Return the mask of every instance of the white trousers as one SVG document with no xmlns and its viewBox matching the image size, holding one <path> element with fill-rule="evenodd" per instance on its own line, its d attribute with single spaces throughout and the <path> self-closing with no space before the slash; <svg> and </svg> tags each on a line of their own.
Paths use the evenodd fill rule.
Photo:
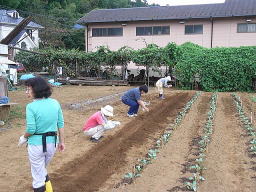
<svg viewBox="0 0 256 192">
<path fill-rule="evenodd" d="M 45 185 L 45 181 L 47 173 L 47 171 L 46 167 L 49 163 L 50 161 L 53 157 L 56 151 L 55 144 L 53 143 L 49 143 L 51 144 L 47 144 L 47 152 L 43 152 L 43 146 L 41 145 L 28 145 L 28 151 L 29 159 L 31 167 L 31 172 L 33 180 L 33 188 L 37 188 L 41 187 Z"/>
<path fill-rule="evenodd" d="M 84 131 L 84 133 L 85 135 L 90 136 L 93 138 L 98 139 L 102 136 L 105 130 L 106 130 L 103 125 L 98 125 L 98 126 L 88 129 L 90 130 Z"/>
<path fill-rule="evenodd" d="M 159 79 L 156 83 L 157 92 L 160 94 L 163 94 L 163 84 Z"/>
</svg>

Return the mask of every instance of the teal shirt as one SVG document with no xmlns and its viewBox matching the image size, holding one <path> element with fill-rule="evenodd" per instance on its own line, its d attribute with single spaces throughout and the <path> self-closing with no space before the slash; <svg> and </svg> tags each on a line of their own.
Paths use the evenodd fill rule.
<svg viewBox="0 0 256 192">
<path fill-rule="evenodd" d="M 37 133 L 56 132 L 57 132 L 59 128 L 63 128 L 64 126 L 64 122 L 62 110 L 60 104 L 55 99 L 49 98 L 45 98 L 47 99 L 41 99 L 35 100 L 31 103 L 28 104 L 26 108 L 26 132 L 32 135 L 32 136 L 30 136 L 28 140 L 28 144 L 33 145 L 42 145 L 42 136 L 40 135 L 33 135 L 33 134 Z M 47 143 L 55 143 L 55 137 L 53 136 L 48 136 L 46 139 Z"/>
</svg>

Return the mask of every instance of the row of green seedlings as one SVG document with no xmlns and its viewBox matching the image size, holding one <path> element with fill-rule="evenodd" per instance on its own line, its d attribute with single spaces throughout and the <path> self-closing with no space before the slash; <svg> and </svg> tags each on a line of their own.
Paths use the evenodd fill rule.
<svg viewBox="0 0 256 192">
<path fill-rule="evenodd" d="M 249 153 L 252 155 L 256 155 L 256 130 L 252 123 L 248 117 L 245 113 L 243 109 L 243 107 L 242 102 L 240 97 L 235 94 L 232 94 L 233 99 L 236 105 L 236 108 L 239 115 L 241 121 L 243 125 L 243 127 L 247 132 L 248 136 L 252 137 L 251 141 L 250 139 Z"/>
<path fill-rule="evenodd" d="M 184 183 L 187 189 L 194 191 L 197 191 L 200 182 L 205 180 L 205 179 L 202 175 L 205 168 L 203 165 L 206 159 L 206 153 L 208 145 L 209 144 L 211 140 L 211 136 L 213 132 L 213 123 L 215 115 L 217 104 L 217 93 L 214 93 L 211 98 L 210 103 L 210 109 L 207 116 L 207 120 L 206 123 L 203 128 L 203 134 L 200 138 L 198 142 L 199 152 L 197 157 L 195 160 L 194 164 L 192 164 L 189 168 L 193 174 L 193 176 L 187 178 L 185 182 Z"/>
<path fill-rule="evenodd" d="M 134 167 L 133 171 L 129 173 L 126 173 L 124 177 L 124 180 L 133 180 L 138 177 L 140 177 L 143 170 L 149 164 L 150 164 L 153 159 L 156 159 L 158 153 L 160 148 L 167 143 L 172 135 L 173 131 L 179 126 L 184 118 L 191 108 L 193 104 L 198 98 L 201 94 L 201 92 L 196 92 L 194 96 L 191 99 L 185 106 L 181 112 L 179 112 L 174 122 L 174 124 L 170 124 L 165 131 L 156 142 L 153 146 L 154 147 L 150 148 L 148 152 L 144 158 L 138 160 L 138 162 Z"/>
</svg>

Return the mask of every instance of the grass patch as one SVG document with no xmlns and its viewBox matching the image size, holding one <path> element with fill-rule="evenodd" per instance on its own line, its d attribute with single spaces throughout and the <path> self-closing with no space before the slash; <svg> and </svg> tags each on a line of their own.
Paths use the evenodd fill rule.
<svg viewBox="0 0 256 192">
<path fill-rule="evenodd" d="M 13 106 L 12 108 L 11 106 L 10 113 L 8 120 L 9 121 L 15 119 L 21 119 L 25 118 L 25 113 L 24 115 L 23 110 L 21 106 Z"/>
</svg>

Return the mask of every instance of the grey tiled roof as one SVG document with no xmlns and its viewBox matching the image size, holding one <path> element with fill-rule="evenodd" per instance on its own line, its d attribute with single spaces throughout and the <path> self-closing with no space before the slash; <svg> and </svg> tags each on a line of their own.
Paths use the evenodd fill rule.
<svg viewBox="0 0 256 192">
<path fill-rule="evenodd" d="M 27 32 L 24 30 L 23 30 L 8 44 L 13 45 L 15 45 L 23 35 L 23 34 Z"/>
<path fill-rule="evenodd" d="M 135 8 L 108 9 L 94 10 L 90 12 L 85 16 L 79 19 L 78 23 L 84 24 L 89 23 L 117 22 L 130 21 L 141 21 L 160 20 L 183 19 L 201 18 L 220 17 L 246 16 L 256 16 L 256 0 L 226 0 L 226 3 L 210 4 L 194 5 L 172 6 L 162 6 Z"/>
<path fill-rule="evenodd" d="M 6 23 L 10 24 L 17 25 L 24 19 L 21 17 L 17 19 L 18 18 L 13 18 L 8 15 L 7 16 L 7 12 L 11 11 L 10 10 L 6 10 L 0 9 L 0 23 Z M 42 28 L 44 27 L 36 23 L 32 22 L 31 21 L 28 25 L 28 27 L 35 28 Z M 14 11 L 13 9 L 12 11 Z"/>
</svg>

